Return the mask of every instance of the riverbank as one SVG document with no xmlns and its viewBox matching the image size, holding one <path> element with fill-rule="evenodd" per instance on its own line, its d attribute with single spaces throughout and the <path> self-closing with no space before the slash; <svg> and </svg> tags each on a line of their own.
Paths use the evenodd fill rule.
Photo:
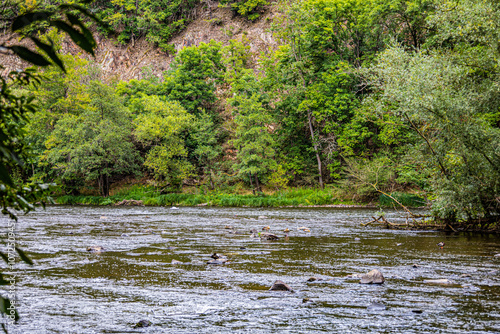
<svg viewBox="0 0 500 334">
<path fill-rule="evenodd" d="M 154 188 L 141 185 L 134 185 L 108 197 L 94 196 L 73 196 L 69 195 L 59 196 L 55 198 L 56 203 L 70 205 L 78 204 L 103 206 L 108 205 L 128 205 L 132 204 L 150 206 L 206 206 L 229 207 L 356 207 L 391 207 L 395 204 L 393 200 L 386 196 L 382 195 L 370 201 L 362 201 L 351 198 L 337 188 L 318 189 L 312 188 L 293 188 L 276 192 L 267 192 L 256 195 L 245 193 L 240 193 L 216 191 L 197 191 L 177 193 L 162 194 Z M 404 205 L 410 207 L 420 207 L 426 204 L 426 200 L 416 194 L 398 193 L 390 194 Z"/>
</svg>

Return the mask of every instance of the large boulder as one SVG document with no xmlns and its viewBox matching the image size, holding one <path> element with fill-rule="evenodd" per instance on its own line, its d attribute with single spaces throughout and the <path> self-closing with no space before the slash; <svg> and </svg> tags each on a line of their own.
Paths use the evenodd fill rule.
<svg viewBox="0 0 500 334">
<path fill-rule="evenodd" d="M 269 290 L 274 291 L 288 291 L 293 292 L 293 289 L 287 284 L 280 280 L 276 280 L 273 284 Z"/>
<path fill-rule="evenodd" d="M 382 274 L 379 270 L 375 269 L 369 272 L 361 277 L 360 283 L 365 284 L 380 284 L 384 283 L 385 280 Z"/>
</svg>

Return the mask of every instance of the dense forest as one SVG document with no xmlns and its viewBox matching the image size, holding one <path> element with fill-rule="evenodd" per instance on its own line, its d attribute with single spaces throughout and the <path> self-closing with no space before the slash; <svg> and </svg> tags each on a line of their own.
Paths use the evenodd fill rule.
<svg viewBox="0 0 500 334">
<path fill-rule="evenodd" d="M 143 38 L 168 54 L 175 54 L 174 61 L 161 77 L 152 74 L 152 68 L 144 67 L 141 80 L 120 81 L 103 75 L 98 63 L 76 55 L 46 56 L 39 63 L 61 61 L 65 66 L 38 67 L 39 79 L 28 82 L 3 78 L 4 88 L 33 103 L 29 117 L 17 119 L 2 118 L 2 127 L 17 127 L 16 138 L 1 139 L 23 149 L 23 168 L 18 164 L 8 166 L 15 184 L 34 183 L 57 183 L 59 194 L 93 193 L 108 197 L 116 182 L 135 179 L 166 192 L 180 192 L 186 184 L 205 191 L 233 190 L 237 184 L 258 193 L 283 190 L 289 187 L 339 187 L 364 202 L 393 192 L 416 192 L 431 202 L 434 217 L 450 223 L 465 222 L 487 226 L 500 220 L 500 4 L 494 0 L 286 0 L 274 2 L 261 0 L 221 1 L 217 5 L 231 8 L 235 16 L 257 22 L 267 10 L 275 12 L 270 27 L 279 45 L 262 53 L 256 62 L 251 55 L 247 35 L 224 44 L 216 41 L 186 47 L 177 52 L 168 41 L 195 18 L 197 9 L 212 6 L 215 1 L 111 0 L 83 4 L 90 14 L 107 25 L 97 25 L 90 19 L 76 29 L 54 20 L 52 25 L 41 26 L 35 21 L 19 30 L 20 36 L 36 36 L 35 43 L 42 52 L 48 44 L 58 49 L 68 34 L 92 32 L 124 44 Z M 0 30 L 8 30 L 16 16 L 33 9 L 51 11 L 61 3 L 56 1 L 12 1 L 2 4 Z M 72 14 L 67 14 L 67 20 L 74 23 Z"/>
</svg>

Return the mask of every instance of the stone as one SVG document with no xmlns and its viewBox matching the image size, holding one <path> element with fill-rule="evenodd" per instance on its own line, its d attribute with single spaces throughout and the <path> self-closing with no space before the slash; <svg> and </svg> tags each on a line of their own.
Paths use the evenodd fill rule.
<svg viewBox="0 0 500 334">
<path fill-rule="evenodd" d="M 427 284 L 431 284 L 448 285 L 452 285 L 453 283 L 453 282 L 447 279 L 432 279 L 428 280 L 424 280 L 423 282 Z"/>
<path fill-rule="evenodd" d="M 386 306 L 385 305 L 380 303 L 375 302 L 371 304 L 366 308 L 369 310 L 386 310 Z"/>
<path fill-rule="evenodd" d="M 323 279 L 315 277 L 311 277 L 306 281 L 311 282 L 318 281 L 322 281 Z"/>
<path fill-rule="evenodd" d="M 362 240 L 358 237 L 357 237 L 353 240 L 355 241 L 359 241 Z"/>
<path fill-rule="evenodd" d="M 150 321 L 146 320 L 140 320 L 138 323 L 133 326 L 133 328 L 139 328 L 148 327 L 152 325 L 152 323 Z"/>
<path fill-rule="evenodd" d="M 227 261 L 227 257 L 223 255 L 218 254 L 214 252 L 210 257 L 213 259 L 226 259 Z"/>
<path fill-rule="evenodd" d="M 101 246 L 90 246 L 89 248 L 88 246 L 86 250 L 89 252 L 96 253 L 100 253 L 105 251 L 105 248 Z"/>
<path fill-rule="evenodd" d="M 494 257 L 500 257 L 500 252 L 499 254 L 495 254 Z"/>
<path fill-rule="evenodd" d="M 183 262 L 173 259 L 172 259 L 171 263 L 172 265 L 183 264 Z"/>
<path fill-rule="evenodd" d="M 280 238 L 276 235 L 271 233 L 265 232 L 261 232 L 260 234 L 260 238 L 264 240 L 277 240 Z"/>
<path fill-rule="evenodd" d="M 413 268 L 417 268 L 421 267 L 421 266 L 417 264 L 413 264 L 412 266 Z"/>
<path fill-rule="evenodd" d="M 288 291 L 293 292 L 293 289 L 287 284 L 280 280 L 276 280 L 273 284 L 269 290 L 272 291 Z"/>
<path fill-rule="evenodd" d="M 365 284 L 381 284 L 385 281 L 384 277 L 380 271 L 376 269 L 374 269 L 369 272 L 361 277 L 360 283 Z"/>
</svg>

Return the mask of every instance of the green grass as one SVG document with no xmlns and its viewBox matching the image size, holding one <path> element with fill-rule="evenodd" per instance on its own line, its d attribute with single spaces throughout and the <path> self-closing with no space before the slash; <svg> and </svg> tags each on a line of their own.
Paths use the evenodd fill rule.
<svg viewBox="0 0 500 334">
<path fill-rule="evenodd" d="M 393 197 L 398 201 L 405 206 L 410 207 L 419 207 L 424 206 L 428 203 L 425 199 L 417 195 L 397 192 L 389 194 Z M 379 205 L 386 207 L 391 207 L 395 205 L 398 206 L 398 205 L 394 200 L 389 197 L 385 195 L 380 195 L 379 200 Z"/>
<path fill-rule="evenodd" d="M 88 205 L 110 205 L 125 200 L 142 200 L 145 206 L 194 206 L 207 203 L 210 206 L 239 207 L 272 207 L 295 206 L 325 205 L 338 204 L 353 204 L 344 202 L 338 199 L 333 189 L 296 188 L 282 191 L 271 194 L 248 195 L 238 194 L 216 191 L 207 192 L 203 194 L 173 193 L 160 195 L 158 191 L 150 187 L 139 185 L 135 185 L 126 189 L 122 189 L 113 195 L 106 198 L 95 196 L 61 196 L 56 199 L 56 203 L 71 205 L 79 204 Z"/>
<path fill-rule="evenodd" d="M 331 205 L 338 204 L 355 204 L 351 201 L 343 201 L 338 198 L 338 190 L 331 188 L 324 189 L 308 188 L 295 188 L 282 191 L 271 194 L 249 195 L 240 194 L 218 191 L 213 191 L 193 194 L 187 193 L 177 193 L 161 194 L 154 188 L 142 185 L 135 185 L 126 189 L 122 189 L 113 195 L 106 198 L 95 196 L 72 196 L 68 195 L 57 197 L 56 202 L 60 204 L 73 205 L 77 204 L 90 205 L 112 205 L 123 200 L 142 200 L 145 206 L 196 206 L 201 204 L 205 204 L 209 206 L 232 207 L 273 207 L 296 206 Z M 425 199 L 417 195 L 398 192 L 390 194 L 404 205 L 410 207 L 417 207 L 426 205 Z M 382 194 L 379 198 L 379 205 L 386 207 L 391 207 L 396 204 L 392 199 Z"/>
</svg>

